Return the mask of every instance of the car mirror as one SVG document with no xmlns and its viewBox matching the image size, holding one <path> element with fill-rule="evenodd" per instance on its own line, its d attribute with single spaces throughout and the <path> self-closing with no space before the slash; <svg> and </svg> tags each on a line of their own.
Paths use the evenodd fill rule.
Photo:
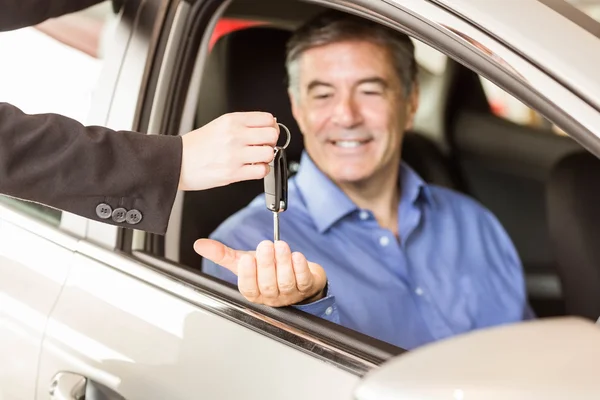
<svg viewBox="0 0 600 400">
<path fill-rule="evenodd" d="M 482 400 L 559 399 L 574 398 L 583 400 L 600 398 L 600 327 L 592 321 L 574 317 L 565 317 L 530 321 L 475 331 L 433 343 L 395 357 L 366 375 L 356 389 L 355 400 L 388 400 L 405 399 L 450 400 L 475 399 Z"/>
</svg>

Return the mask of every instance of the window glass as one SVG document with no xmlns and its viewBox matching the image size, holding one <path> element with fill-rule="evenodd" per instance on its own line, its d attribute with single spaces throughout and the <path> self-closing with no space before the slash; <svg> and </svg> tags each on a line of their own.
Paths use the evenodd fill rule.
<svg viewBox="0 0 600 400">
<path fill-rule="evenodd" d="M 0 33 L 0 52 L 2 59 L 0 66 L 0 101 L 10 103 L 28 114 L 49 113 L 57 113 L 74 119 L 85 125 L 90 108 L 91 100 L 103 63 L 106 49 L 110 44 L 110 39 L 116 18 L 111 1 L 106 1 L 97 5 L 78 12 L 45 21 L 35 26 Z M 0 196 L 0 201 L 9 204 L 38 218 L 56 225 L 60 223 L 61 211 L 37 204 Z"/>
<path fill-rule="evenodd" d="M 496 115 L 515 123 L 525 126 L 538 129 L 543 132 L 547 132 L 551 134 L 566 135 L 564 131 L 543 117 L 541 114 L 527 106 L 519 100 L 483 77 L 480 77 L 484 90 L 492 111 Z"/>
<path fill-rule="evenodd" d="M 544 180 L 551 166 L 566 152 L 573 149 L 571 141 L 557 137 L 564 134 L 542 117 L 486 79 L 479 78 L 494 114 L 474 111 L 486 108 L 474 72 L 456 64 L 444 54 L 412 38 L 420 74 L 420 97 L 417 105 L 405 103 L 415 98 L 401 96 L 397 80 L 385 81 L 401 69 L 400 60 L 410 50 L 397 44 L 398 57 L 393 62 L 366 46 L 357 46 L 336 59 L 323 52 L 295 70 L 317 65 L 310 73 L 292 114 L 288 103 L 295 90 L 288 91 L 284 62 L 289 28 L 298 24 L 271 16 L 262 21 L 239 19 L 243 12 L 237 9 L 236 20 L 222 19 L 213 33 L 211 51 L 203 67 L 198 104 L 197 127 L 224 113 L 254 109 L 270 111 L 293 132 L 287 162 L 300 162 L 300 169 L 290 181 L 290 208 L 280 216 L 281 236 L 292 248 L 326 268 L 337 307 L 326 300 L 320 307 L 301 309 L 326 319 L 340 312 L 343 325 L 407 349 L 428 341 L 427 334 L 439 338 L 505 322 L 531 318 L 524 274 L 554 276 L 555 261 L 548 253 L 544 206 Z M 185 193 L 183 199 L 178 261 L 193 269 L 234 284 L 237 279 L 232 272 L 201 259 L 192 249 L 196 239 L 211 237 L 237 250 L 252 251 L 263 240 L 273 240 L 273 219 L 264 202 L 262 181 L 251 181 L 200 192 Z M 400 197 L 410 194 L 412 203 L 398 206 L 399 220 L 377 214 L 377 206 L 358 195 L 380 166 L 365 158 L 358 168 L 337 155 L 365 146 L 378 147 L 375 137 L 393 147 L 402 136 L 402 158 L 415 175 L 388 168 L 385 175 L 395 178 L 376 187 L 374 198 L 386 187 L 395 187 L 402 178 Z M 436 120 L 450 138 L 455 122 L 462 129 L 448 155 L 435 140 L 418 134 L 400 136 L 396 123 L 404 128 L 412 124 L 396 119 L 419 108 L 423 120 Z M 455 225 L 438 224 L 423 205 L 430 196 L 440 213 L 461 209 Z M 398 329 L 390 329 L 399 314 L 415 322 L 415 331 L 399 339 Z M 365 178 L 357 183 L 352 201 L 344 191 L 358 169 L 364 167 Z M 498 123 L 497 116 L 532 129 L 521 129 L 511 124 Z M 327 70 L 345 59 L 340 75 Z M 436 99 L 451 100 L 460 97 L 451 107 Z M 560 314 L 560 307 L 553 307 L 546 315 Z M 368 65 L 368 78 L 362 77 L 362 66 Z M 461 73 L 445 74 L 449 65 Z M 343 86 L 356 77 L 356 87 Z M 457 84 L 466 77 L 470 86 Z M 349 57 L 358 48 L 365 53 Z M 404 320 L 398 319 L 396 327 L 403 327 Z M 416 179 L 405 183 L 406 175 Z M 330 138 L 319 143 L 318 136 Z"/>
</svg>

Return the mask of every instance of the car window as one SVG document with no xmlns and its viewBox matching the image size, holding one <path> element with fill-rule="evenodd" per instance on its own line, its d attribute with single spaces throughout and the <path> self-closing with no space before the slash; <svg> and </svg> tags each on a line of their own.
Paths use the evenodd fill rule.
<svg viewBox="0 0 600 400">
<path fill-rule="evenodd" d="M 519 283 L 521 272 L 497 281 L 505 285 L 496 295 L 504 301 L 502 309 L 515 308 L 516 319 L 529 317 L 527 307 L 509 305 L 512 295 L 526 287 L 527 292 L 518 296 L 527 297 L 537 316 L 564 315 L 564 304 L 557 275 L 557 262 L 552 253 L 547 225 L 545 194 L 546 179 L 555 164 L 568 154 L 582 149 L 577 144 L 539 114 L 470 69 L 416 39 L 410 38 L 415 43 L 421 87 L 418 123 L 404 139 L 402 157 L 437 194 L 449 189 L 483 207 L 491 225 L 485 234 L 473 234 L 465 250 L 489 234 L 496 239 L 486 245 L 492 247 L 502 243 L 503 248 L 493 256 L 522 267 L 523 282 Z M 218 22 L 203 56 L 194 75 L 201 76 L 196 101 L 189 107 L 196 111 L 194 129 L 223 114 L 236 111 L 263 109 L 274 113 L 292 132 L 292 142 L 288 149 L 289 163 L 301 161 L 303 149 L 303 136 L 291 112 L 283 62 L 287 35 L 299 22 L 284 10 L 280 16 L 273 10 L 240 8 L 233 1 L 230 15 L 226 13 Z M 203 260 L 192 248 L 198 238 L 214 237 L 215 231 L 228 232 L 234 243 L 244 243 L 238 250 L 255 250 L 246 239 L 260 232 L 260 238 L 272 240 L 272 218 L 265 207 L 263 182 L 258 180 L 197 192 L 184 193 L 178 206 L 182 214 L 175 234 L 148 243 L 144 248 L 164 257 L 161 247 L 178 248 L 166 258 L 202 276 L 207 276 Z M 403 249 L 397 249 L 390 231 L 378 226 L 369 210 L 356 210 L 355 221 L 371 221 L 372 225 L 364 229 L 371 237 L 342 245 L 313 239 L 330 231 L 325 221 L 338 212 L 345 200 L 330 193 L 320 197 L 318 184 L 314 183 L 313 191 L 296 201 L 305 205 L 314 197 L 319 199 L 318 206 L 330 210 L 323 218 L 302 219 L 304 229 L 312 224 L 323 231 L 302 234 L 296 237 L 295 249 L 319 249 L 315 262 L 331 265 L 348 254 L 357 254 L 356 259 L 370 252 L 384 255 L 396 251 L 389 259 L 403 259 Z M 436 335 L 443 336 L 441 325 L 450 322 L 458 324 L 448 330 L 461 331 L 494 324 L 484 316 L 492 313 L 480 312 L 478 322 L 451 316 L 452 310 L 442 308 L 469 304 L 469 293 L 475 293 L 480 287 L 471 276 L 449 284 L 452 278 L 440 272 L 440 279 L 435 286 L 424 279 L 408 289 L 418 304 L 440 293 L 440 286 L 461 287 L 460 295 L 439 305 L 435 312 L 443 314 Z M 440 256 L 440 249 L 449 238 L 469 236 L 462 231 L 452 232 L 441 229 L 440 248 L 417 253 L 431 256 L 430 264 L 447 267 L 449 257 Z M 332 286 L 346 290 L 358 276 L 367 281 L 372 277 L 358 267 L 348 280 L 334 278 Z M 281 240 L 289 240 L 294 232 L 286 227 L 286 218 L 294 218 L 292 210 L 281 215 Z M 262 219 L 251 219 L 248 213 L 237 213 L 250 207 L 262 210 Z M 383 285 L 398 277 L 397 265 L 390 262 L 389 269 L 397 274 L 381 281 Z M 217 279 L 235 286 L 235 275 L 225 274 Z M 364 262 L 360 266 L 371 269 L 384 268 L 376 262 Z M 420 316 L 426 321 L 438 319 L 433 313 L 423 312 Z M 355 293 L 370 293 L 376 298 L 381 292 L 356 288 Z M 412 228 L 420 230 L 422 219 L 414 215 Z M 308 7 L 301 11 L 310 16 L 320 10 Z M 350 148 L 361 145 L 351 140 L 341 146 Z M 324 318 L 334 312 L 332 307 L 322 309 Z M 352 319 L 352 311 L 346 311 L 345 318 Z M 364 311 L 364 302 L 354 306 Z M 488 251 L 485 243 L 478 248 Z M 479 264 L 488 265 L 489 258 Z M 226 220 L 227 228 L 220 230 Z M 297 180 L 292 185 L 297 190 Z"/>
<path fill-rule="evenodd" d="M 499 117 L 523 126 L 537 129 L 541 132 L 545 132 L 550 134 L 565 135 L 567 134 L 557 126 L 546 119 L 540 113 L 529 107 L 519 100 L 484 77 L 480 77 L 489 105 L 493 113 Z"/>
<path fill-rule="evenodd" d="M 2 59 L 0 66 L 0 101 L 15 105 L 27 114 L 48 113 L 57 113 L 74 119 L 85 125 L 90 109 L 92 98 L 103 63 L 116 18 L 111 1 L 107 1 L 78 12 L 45 21 L 36 26 L 0 33 L 0 52 Z M 0 201 L 32 216 L 56 226 L 60 225 L 61 211 L 35 203 L 20 200 L 0 195 Z"/>
</svg>

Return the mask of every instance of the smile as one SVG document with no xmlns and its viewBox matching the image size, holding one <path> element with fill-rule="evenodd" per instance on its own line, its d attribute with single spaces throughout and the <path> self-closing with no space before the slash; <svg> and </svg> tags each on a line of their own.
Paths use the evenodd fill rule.
<svg viewBox="0 0 600 400">
<path fill-rule="evenodd" d="M 356 148 L 362 145 L 366 144 L 372 140 L 370 139 L 366 139 L 368 140 L 348 140 L 332 141 L 332 144 L 338 147 L 345 148 Z"/>
</svg>

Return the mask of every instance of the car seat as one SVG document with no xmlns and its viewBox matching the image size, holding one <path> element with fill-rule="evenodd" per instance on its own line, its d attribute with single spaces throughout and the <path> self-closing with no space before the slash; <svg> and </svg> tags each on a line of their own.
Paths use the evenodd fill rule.
<svg viewBox="0 0 600 400">
<path fill-rule="evenodd" d="M 600 212 L 598 208 L 600 201 L 600 160 L 592 154 L 585 152 L 576 152 L 563 157 L 552 169 L 547 184 L 547 207 L 551 245 L 556 257 L 558 274 L 560 279 L 565 302 L 565 310 L 567 314 L 581 316 L 596 321 L 600 316 Z"/>
</svg>

